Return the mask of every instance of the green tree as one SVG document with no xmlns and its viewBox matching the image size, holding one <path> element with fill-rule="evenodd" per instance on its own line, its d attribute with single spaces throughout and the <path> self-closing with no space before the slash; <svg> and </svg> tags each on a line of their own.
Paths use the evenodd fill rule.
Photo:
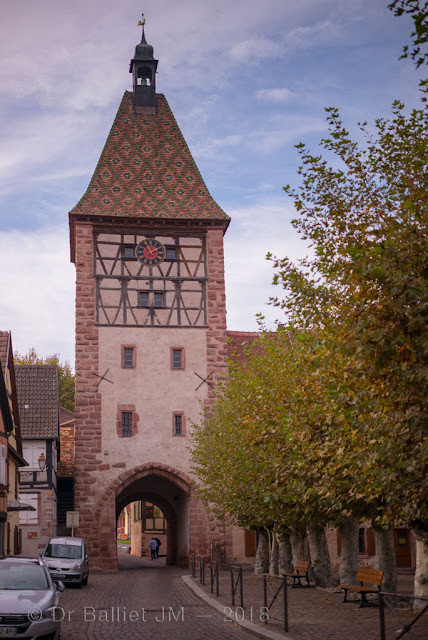
<svg viewBox="0 0 428 640">
<path fill-rule="evenodd" d="M 361 125 L 366 142 L 354 142 L 341 121 L 337 109 L 327 109 L 330 136 L 320 142 L 325 154 L 313 155 L 303 143 L 299 145 L 302 185 L 294 190 L 288 186 L 284 189 L 293 199 L 298 216 L 293 224 L 302 237 L 310 241 L 313 256 L 294 264 L 288 259 L 273 259 L 276 270 L 275 282 L 283 284 L 286 294 L 272 302 L 285 309 L 293 327 L 321 331 L 329 335 L 336 353 L 343 361 L 334 389 L 335 408 L 332 425 L 343 417 L 346 428 L 335 430 L 336 442 L 344 442 L 356 430 L 358 447 L 349 442 L 344 449 L 348 468 L 356 487 L 361 476 L 365 486 L 356 493 L 378 507 L 375 518 L 385 524 L 399 518 L 413 526 L 420 539 L 421 572 L 416 574 L 415 593 L 426 593 L 423 576 L 428 558 L 428 483 L 426 471 L 428 463 L 427 420 L 428 398 L 428 201 L 426 188 L 428 183 L 428 118 L 426 105 L 407 114 L 402 103 L 395 102 L 391 119 L 379 119 L 373 132 Z M 362 469 L 358 459 L 362 455 L 366 463 Z M 328 471 L 334 476 L 341 467 Z"/>
<path fill-rule="evenodd" d="M 388 8 L 392 10 L 396 16 L 401 16 L 407 14 L 411 16 L 414 24 L 414 30 L 411 34 L 413 48 L 409 53 L 409 46 L 405 45 L 403 49 L 403 53 L 402 58 L 407 58 L 409 54 L 415 63 L 417 68 L 428 63 L 428 51 L 423 50 L 427 48 L 428 38 L 428 2 L 419 0 L 395 0 L 388 5 Z"/>
<path fill-rule="evenodd" d="M 16 351 L 14 355 L 14 360 L 15 364 L 26 365 L 36 365 L 38 364 L 53 365 L 57 366 L 58 378 L 59 405 L 74 412 L 75 392 L 75 378 L 69 362 L 67 361 L 61 362 L 59 354 L 54 354 L 44 357 L 39 356 L 34 348 L 30 348 L 26 354 L 22 355 Z"/>
</svg>

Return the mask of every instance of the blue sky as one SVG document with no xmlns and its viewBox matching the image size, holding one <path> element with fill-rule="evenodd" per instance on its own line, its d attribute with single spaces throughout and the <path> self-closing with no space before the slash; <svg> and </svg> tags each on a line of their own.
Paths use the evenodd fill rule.
<svg viewBox="0 0 428 640">
<path fill-rule="evenodd" d="M 233 219 L 225 238 L 228 326 L 232 330 L 256 330 L 255 313 L 265 312 L 270 323 L 281 314 L 265 304 L 278 291 L 271 286 L 272 268 L 263 257 L 269 251 L 279 256 L 301 257 L 307 250 L 290 225 L 294 210 L 281 188 L 287 183 L 297 184 L 298 155 L 293 145 L 304 140 L 315 150 L 326 131 L 323 107 L 339 106 L 345 125 L 358 137 L 357 121 L 389 116 L 391 102 L 398 97 L 410 107 L 419 105 L 418 76 L 410 62 L 398 60 L 412 28 L 408 17 L 396 18 L 387 8 L 387 0 L 264 0 L 145 0 L 143 8 L 135 0 L 76 0 L 72 3 L 49 0 L 20 0 L 2 4 L 0 26 L 1 65 L 0 70 L 0 279 L 2 294 L 0 329 L 12 329 L 15 349 L 22 352 L 33 346 L 43 355 L 59 352 L 64 359 L 74 361 L 74 267 L 69 261 L 67 214 L 86 190 L 124 91 L 132 86 L 128 65 L 141 34 L 137 23 L 144 9 L 146 20 L 146 36 L 159 60 L 157 90 L 165 94 L 214 199 Z"/>
</svg>

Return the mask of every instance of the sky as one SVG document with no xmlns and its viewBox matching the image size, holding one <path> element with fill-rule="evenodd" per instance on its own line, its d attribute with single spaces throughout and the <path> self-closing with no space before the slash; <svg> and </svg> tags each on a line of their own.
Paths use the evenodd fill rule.
<svg viewBox="0 0 428 640">
<path fill-rule="evenodd" d="M 409 107 L 419 106 L 418 78 L 411 62 L 399 59 L 412 27 L 409 17 L 396 18 L 387 8 L 388 0 L 147 0 L 102 0 L 16 0 L 2 3 L 0 13 L 0 284 L 1 288 L 0 329 L 12 331 L 14 349 L 22 353 L 33 347 L 43 356 L 58 352 L 62 359 L 74 363 L 74 330 L 75 272 L 69 256 L 68 213 L 86 190 L 125 90 L 133 89 L 128 65 L 142 34 L 137 24 L 144 10 L 146 38 L 158 60 L 157 91 L 164 93 L 213 198 L 233 218 L 224 240 L 228 330 L 257 331 L 256 313 L 264 313 L 269 327 L 282 320 L 281 311 L 267 304 L 271 295 L 282 295 L 279 287 L 272 287 L 273 267 L 265 258 L 267 251 L 281 257 L 302 258 L 309 249 L 292 228 L 293 204 L 283 191 L 284 184 L 298 185 L 298 154 L 294 146 L 303 140 L 314 152 L 327 132 L 324 107 L 338 106 L 346 127 L 358 138 L 358 121 L 390 116 L 392 101 L 400 97 Z"/>
</svg>

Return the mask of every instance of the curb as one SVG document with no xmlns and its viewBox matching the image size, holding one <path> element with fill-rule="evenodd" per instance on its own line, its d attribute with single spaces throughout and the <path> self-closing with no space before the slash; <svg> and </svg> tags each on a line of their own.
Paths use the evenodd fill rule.
<svg viewBox="0 0 428 640">
<path fill-rule="evenodd" d="M 270 640 L 295 640 L 291 636 L 261 628 L 260 626 L 245 620 L 239 621 L 234 619 L 234 623 L 252 634 L 260 638 L 267 638 Z M 213 597 L 206 594 L 198 585 L 194 583 L 191 576 L 182 576 L 182 579 L 185 583 L 200 599 L 213 608 L 217 610 L 218 613 L 224 615 L 226 605 L 222 604 Z"/>
</svg>

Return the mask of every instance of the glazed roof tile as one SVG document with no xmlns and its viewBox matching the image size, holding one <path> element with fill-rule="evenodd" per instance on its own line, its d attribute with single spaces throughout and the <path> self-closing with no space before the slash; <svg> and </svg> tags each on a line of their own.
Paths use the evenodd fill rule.
<svg viewBox="0 0 428 640">
<path fill-rule="evenodd" d="M 169 106 L 163 94 L 157 94 L 158 115 L 138 115 L 134 113 L 132 92 L 126 91 L 96 168 L 86 192 L 78 203 L 71 211 L 71 220 L 76 216 L 108 216 L 124 218 L 157 218 L 216 221 L 223 222 L 226 227 L 230 219 L 212 198 L 205 184 Z"/>
<path fill-rule="evenodd" d="M 16 365 L 15 369 L 22 439 L 31 439 L 58 438 L 58 386 L 57 367 L 53 365 Z"/>
</svg>

